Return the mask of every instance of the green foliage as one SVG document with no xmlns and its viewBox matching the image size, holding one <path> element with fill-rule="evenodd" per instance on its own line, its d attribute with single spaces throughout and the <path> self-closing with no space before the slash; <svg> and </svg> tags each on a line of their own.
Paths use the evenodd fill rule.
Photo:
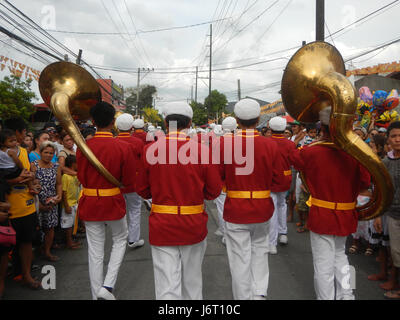
<svg viewBox="0 0 400 320">
<path fill-rule="evenodd" d="M 140 88 L 139 99 L 139 110 L 143 111 L 143 108 L 150 107 L 154 106 L 153 105 L 153 96 L 157 91 L 156 87 L 151 85 L 146 85 Z M 126 100 L 127 107 L 126 112 L 128 113 L 135 114 L 136 107 L 137 101 L 137 88 L 135 87 L 128 87 L 126 90 L 127 97 Z"/>
<path fill-rule="evenodd" d="M 35 112 L 32 101 L 36 97 L 35 93 L 31 91 L 31 79 L 25 80 L 27 81 L 22 81 L 21 78 L 14 75 L 9 76 L 11 77 L 5 77 L 0 83 L 0 118 L 4 120 L 9 118 L 16 117 L 21 117 L 28 122 L 29 116 Z"/>
<path fill-rule="evenodd" d="M 153 124 L 154 125 L 158 125 L 156 124 L 162 122 L 162 120 L 158 113 L 159 112 L 155 109 L 150 107 L 147 107 L 142 110 L 144 119 L 145 122 L 149 122 Z"/>
<path fill-rule="evenodd" d="M 218 117 L 221 117 L 222 113 L 225 112 L 225 108 L 228 102 L 226 96 L 218 91 L 219 90 L 212 90 L 210 95 L 206 98 L 204 104 L 207 110 L 209 118 L 215 118 L 218 113 Z"/>
<path fill-rule="evenodd" d="M 193 114 L 192 123 L 193 123 L 198 126 L 201 125 L 206 124 L 208 121 L 207 109 L 205 108 L 203 104 L 192 101 L 190 104 L 193 110 Z"/>
</svg>

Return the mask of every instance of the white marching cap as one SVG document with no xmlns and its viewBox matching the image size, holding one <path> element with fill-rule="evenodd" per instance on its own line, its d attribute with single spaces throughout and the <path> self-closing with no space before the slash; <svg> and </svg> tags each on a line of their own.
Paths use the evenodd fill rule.
<svg viewBox="0 0 400 320">
<path fill-rule="evenodd" d="M 237 118 L 241 119 L 242 120 L 247 120 L 254 119 L 259 117 L 261 111 L 260 104 L 256 101 L 252 99 L 246 98 L 245 98 L 236 103 L 234 108 L 234 112 Z"/>
<path fill-rule="evenodd" d="M 193 115 L 193 111 L 190 105 L 184 102 L 173 102 L 175 103 L 171 103 L 165 106 L 165 113 L 164 111 L 165 117 L 166 117 L 173 114 L 182 115 L 192 119 Z"/>
<path fill-rule="evenodd" d="M 134 119 L 133 126 L 134 128 L 139 129 L 144 127 L 144 123 L 143 119 L 136 119 L 135 121 Z"/>
<path fill-rule="evenodd" d="M 216 124 L 218 125 L 215 125 L 213 130 L 216 135 L 218 136 L 223 135 L 222 125 Z"/>
<path fill-rule="evenodd" d="M 119 130 L 129 130 L 131 129 L 133 125 L 134 119 L 132 115 L 127 113 L 124 113 L 117 117 L 115 122 L 116 126 Z"/>
<path fill-rule="evenodd" d="M 319 112 L 319 119 L 323 125 L 329 125 L 330 121 L 331 109 L 333 108 L 329 107 L 327 107 L 325 108 Z"/>
<path fill-rule="evenodd" d="M 269 120 L 269 127 L 274 131 L 284 131 L 286 128 L 287 122 L 285 118 L 278 116 L 274 117 Z"/>
<path fill-rule="evenodd" d="M 230 116 L 228 117 L 226 117 L 222 122 L 222 128 L 225 130 L 233 131 L 234 130 L 237 128 L 237 122 L 235 118 Z"/>
</svg>

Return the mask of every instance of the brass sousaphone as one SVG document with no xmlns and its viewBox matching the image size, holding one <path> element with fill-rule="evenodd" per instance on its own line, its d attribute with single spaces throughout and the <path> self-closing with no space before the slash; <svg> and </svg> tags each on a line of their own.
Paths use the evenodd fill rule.
<svg viewBox="0 0 400 320">
<path fill-rule="evenodd" d="M 393 186 L 391 178 L 386 168 L 378 156 L 373 153 L 371 149 L 358 135 L 353 132 L 353 121 L 357 106 L 357 93 L 351 82 L 346 78 L 344 61 L 338 50 L 333 46 L 325 42 L 316 41 L 308 44 L 299 49 L 292 57 L 288 63 L 283 75 L 281 91 L 283 103 L 287 112 L 296 120 L 308 123 L 318 121 L 319 112 L 328 105 L 332 106 L 329 128 L 333 142 L 324 142 L 320 144 L 340 149 L 344 151 L 361 163 L 371 174 L 374 186 L 373 195 L 368 203 L 361 207 L 356 207 L 359 214 L 359 220 L 369 220 L 382 214 L 391 204 L 393 197 Z"/>
<path fill-rule="evenodd" d="M 61 61 L 48 65 L 41 73 L 39 80 L 39 87 L 40 93 L 44 101 L 51 109 L 58 120 L 74 141 L 80 150 L 89 161 L 108 181 L 120 188 L 121 183 L 104 167 L 87 145 L 78 128 L 74 120 L 88 120 L 90 117 L 89 111 L 92 106 L 101 101 L 101 93 L 100 88 L 96 80 L 83 68 L 73 63 Z"/>
</svg>

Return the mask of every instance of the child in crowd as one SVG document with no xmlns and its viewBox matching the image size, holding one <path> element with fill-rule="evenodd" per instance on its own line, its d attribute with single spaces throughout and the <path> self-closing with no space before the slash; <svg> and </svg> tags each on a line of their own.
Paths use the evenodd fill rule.
<svg viewBox="0 0 400 320">
<path fill-rule="evenodd" d="M 313 142 L 317 139 L 317 129 L 316 124 L 312 123 L 306 125 L 306 135 L 304 139 L 304 144 L 302 145 L 307 145 L 312 143 Z"/>
<path fill-rule="evenodd" d="M 0 167 L 1 175 L 7 180 L 17 178 L 21 173 L 24 168 L 21 162 L 18 157 L 18 151 L 17 140 L 16 135 L 14 131 L 9 129 L 3 129 L 0 133 Z M 37 193 L 34 188 L 31 181 L 27 183 L 30 193 Z"/>
<path fill-rule="evenodd" d="M 65 173 L 62 176 L 63 204 L 61 218 L 61 228 L 65 230 L 66 236 L 66 247 L 69 249 L 77 249 L 81 248 L 81 243 L 73 241 L 72 237 L 74 222 L 75 222 L 78 204 L 79 188 L 79 182 L 76 175 L 72 175 Z M 77 166 L 76 159 L 75 155 L 68 155 L 65 159 L 65 167 L 75 171 L 77 170 Z"/>
</svg>

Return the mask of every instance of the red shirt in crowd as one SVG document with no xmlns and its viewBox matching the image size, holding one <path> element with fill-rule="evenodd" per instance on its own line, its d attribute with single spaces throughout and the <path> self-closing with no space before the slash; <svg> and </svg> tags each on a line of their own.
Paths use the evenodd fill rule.
<svg viewBox="0 0 400 320">
<path fill-rule="evenodd" d="M 113 138 L 113 135 L 109 132 L 97 132 L 92 139 L 87 141 L 88 146 L 107 170 L 119 181 L 121 181 L 125 188 L 129 189 L 134 187 L 136 175 L 135 160 L 132 152 L 126 152 L 126 148 L 130 145 L 118 139 Z M 124 217 L 126 213 L 126 206 L 122 193 L 111 196 L 87 196 L 83 194 L 79 201 L 78 209 L 80 219 L 86 221 L 97 221 L 118 220 Z M 98 171 L 78 149 L 76 153 L 78 170 L 78 178 L 81 183 L 83 188 L 96 189 L 111 189 L 116 187 L 102 176 Z"/>
<path fill-rule="evenodd" d="M 337 203 L 349 203 L 356 202 L 359 192 L 368 188 L 370 184 L 370 176 L 367 170 L 359 164 L 360 163 L 343 151 L 337 149 L 319 145 L 311 144 L 295 151 L 290 155 L 290 159 L 295 168 L 303 173 L 312 198 L 325 201 Z M 314 232 L 320 234 L 343 236 L 347 236 L 356 231 L 358 222 L 358 215 L 356 209 L 348 210 L 339 210 L 329 209 L 312 205 L 309 211 L 309 215 L 307 224 L 309 229 Z"/>
</svg>

